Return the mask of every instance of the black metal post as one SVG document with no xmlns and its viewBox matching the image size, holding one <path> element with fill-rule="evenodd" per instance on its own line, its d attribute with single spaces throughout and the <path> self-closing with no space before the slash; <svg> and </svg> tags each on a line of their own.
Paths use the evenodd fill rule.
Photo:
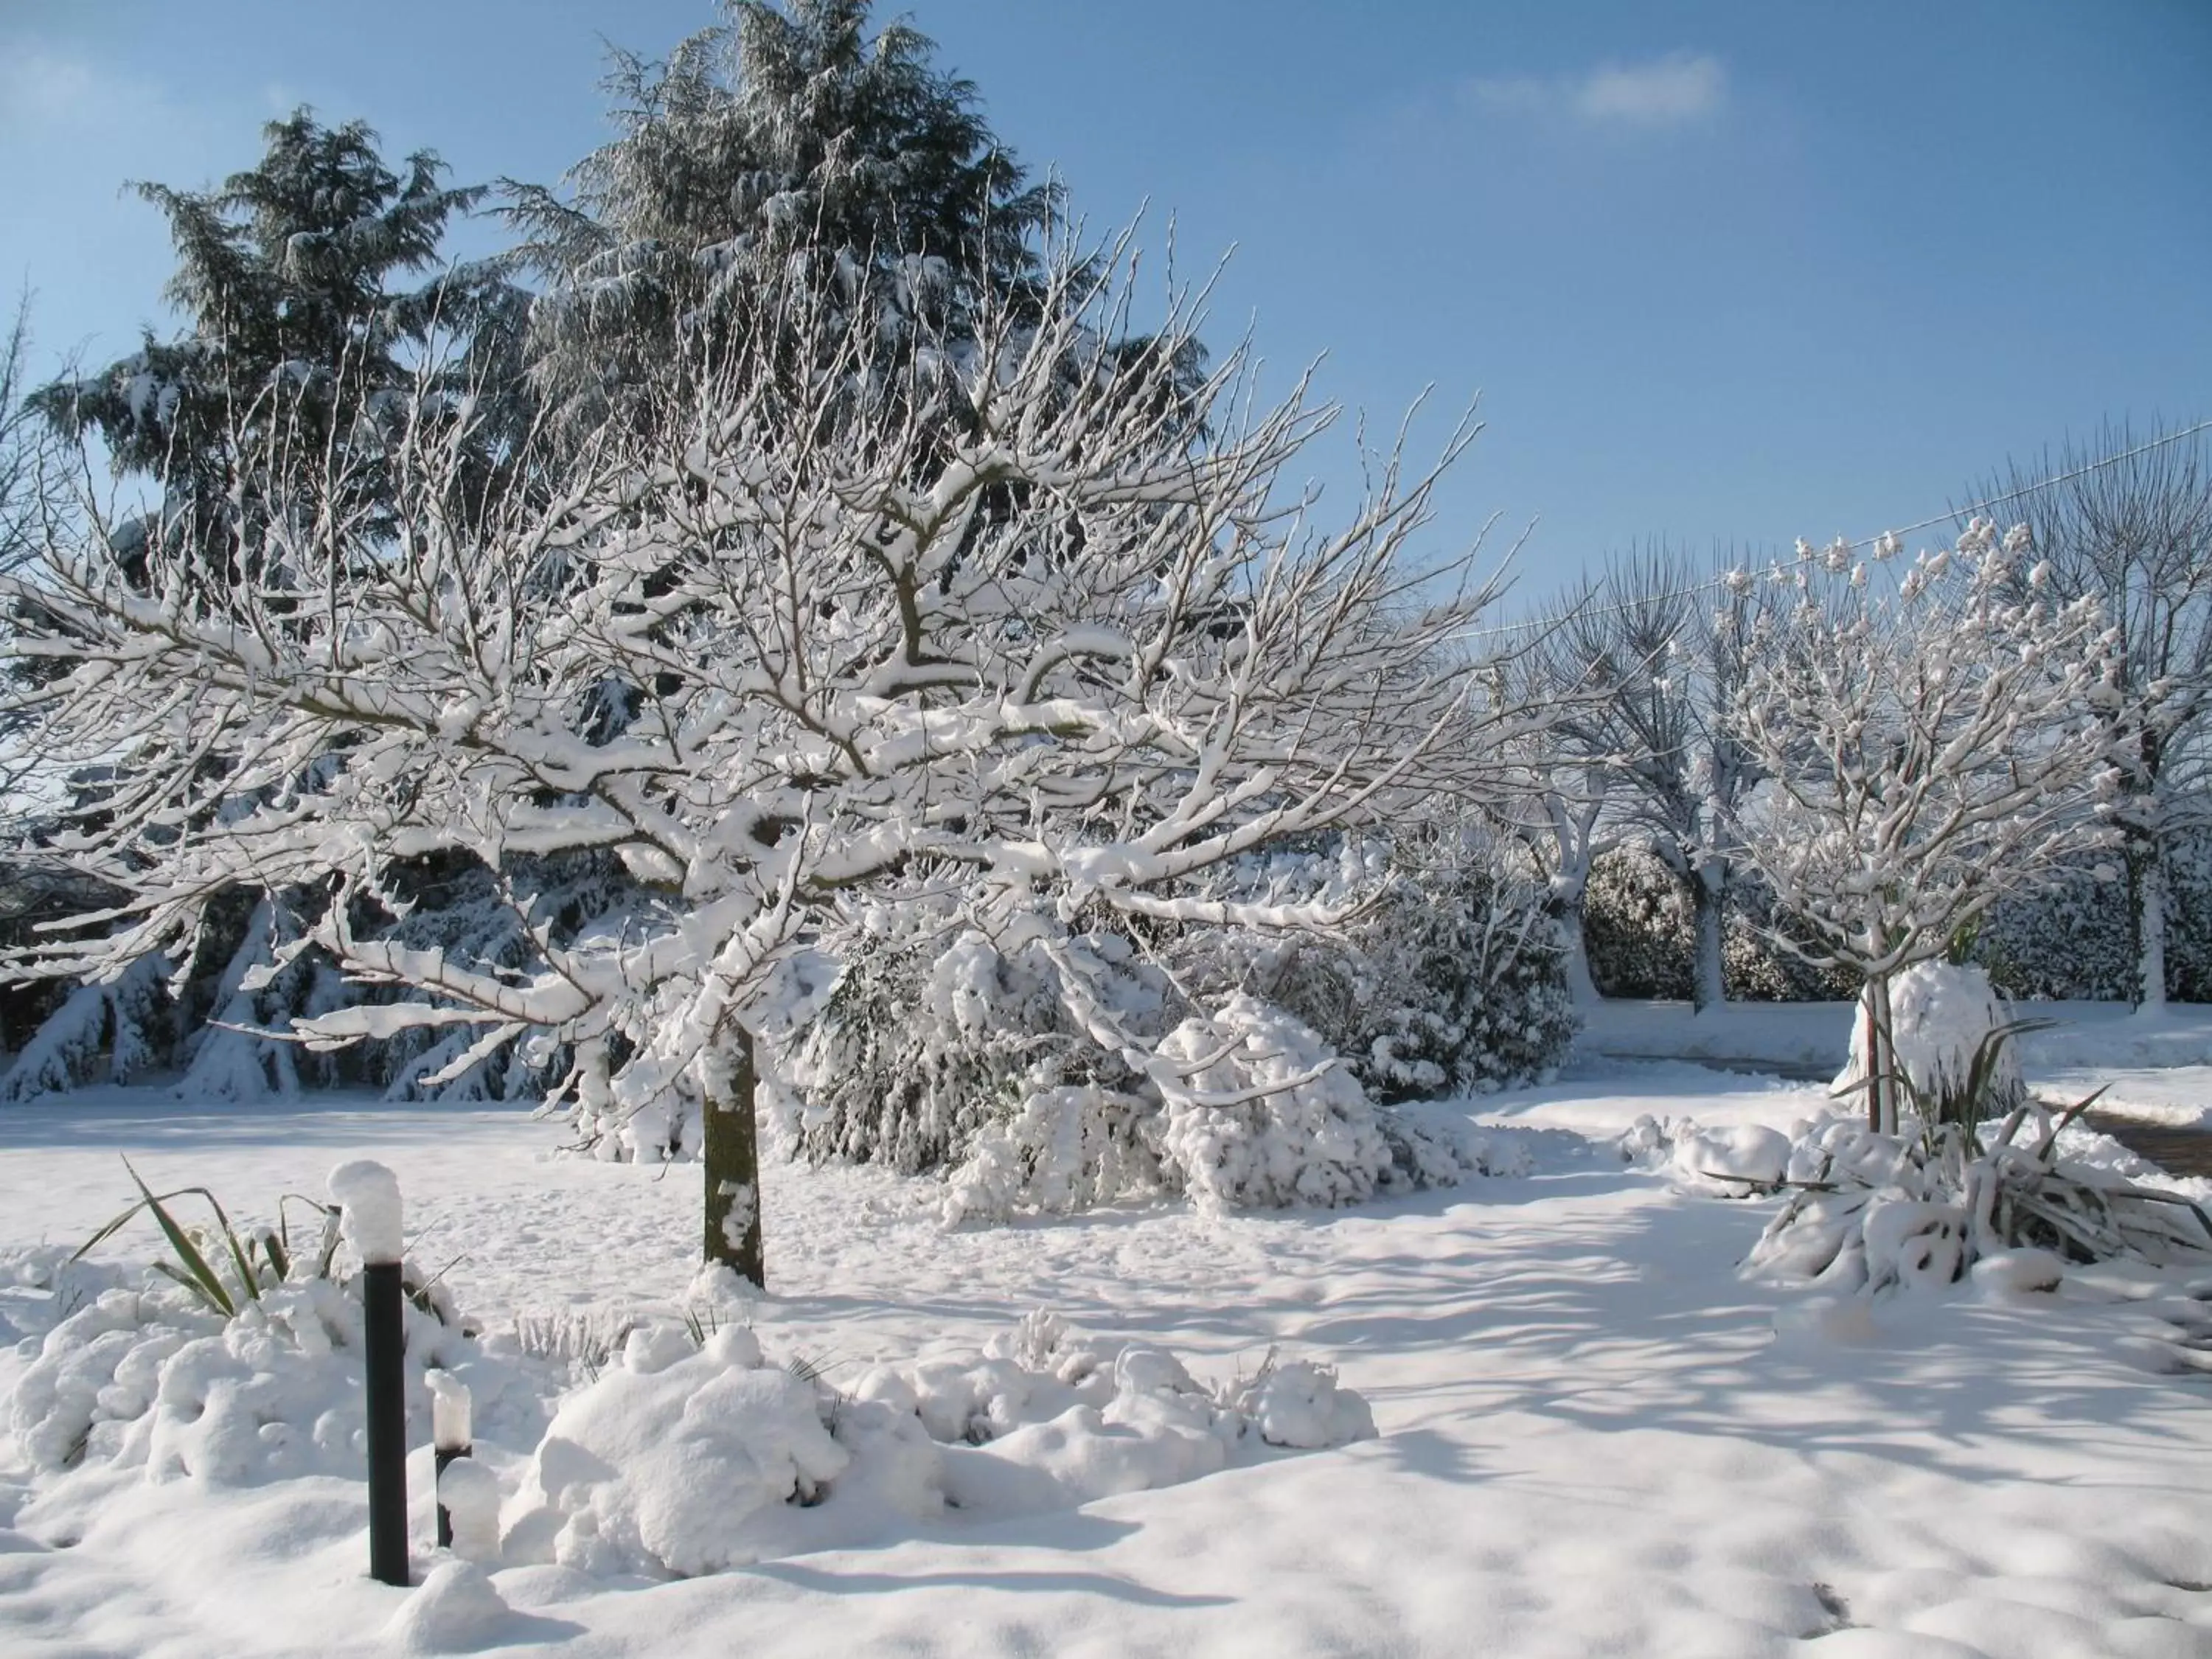
<svg viewBox="0 0 2212 1659">
<path fill-rule="evenodd" d="M 366 1418 L 371 1576 L 380 1583 L 404 1587 L 410 1583 L 407 1534 L 406 1437 L 402 1268 L 397 1261 L 364 1263 L 363 1281 Z"/>
<path fill-rule="evenodd" d="M 462 1444 L 454 1447 L 438 1446 L 433 1450 L 435 1473 L 441 1477 L 447 1467 L 455 1461 L 472 1456 L 472 1444 Z M 451 1548 L 453 1542 L 451 1512 L 441 1499 L 436 1507 L 436 1542 L 441 1548 Z"/>
</svg>

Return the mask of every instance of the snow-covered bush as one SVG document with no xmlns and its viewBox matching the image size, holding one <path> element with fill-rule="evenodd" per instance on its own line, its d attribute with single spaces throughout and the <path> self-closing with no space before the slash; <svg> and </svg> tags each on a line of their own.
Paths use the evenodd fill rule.
<svg viewBox="0 0 2212 1659">
<path fill-rule="evenodd" d="M 1974 1123 L 2009 1112 L 2027 1100 L 2027 1085 L 2008 1035 L 2015 1023 L 1983 969 L 1931 961 L 1914 964 L 1891 981 L 1890 1006 L 1893 1059 L 1911 1100 L 1926 1121 Z M 1832 1086 L 1838 1094 L 1863 1094 L 1869 1085 L 1870 1012 L 1863 994 L 1853 1012 L 1849 1058 Z"/>
<path fill-rule="evenodd" d="M 1376 1122 L 1375 1106 L 1348 1067 L 1339 1063 L 1314 1031 L 1284 1011 L 1238 993 L 1214 1015 L 1188 1019 L 1163 1042 L 1155 1074 L 1166 1100 L 1162 1153 L 1200 1207 L 1214 1211 L 1299 1205 L 1329 1208 L 1371 1197 L 1391 1164 L 1389 1150 Z"/>
<path fill-rule="evenodd" d="M 2087 1262 L 2133 1255 L 2158 1263 L 2212 1261 L 2212 1218 L 2171 1193 L 2139 1187 L 2106 1170 L 2060 1158 L 2058 1120 L 2033 1101 L 1979 1133 L 1956 1123 L 1926 1126 L 1908 1118 L 1905 1135 L 1877 1133 L 1858 1119 L 1830 1116 L 1805 1127 L 1792 1145 L 1784 1174 L 1792 1194 L 1765 1229 L 1744 1264 L 1752 1276 L 1850 1291 L 1948 1285 L 1986 1259 L 2041 1251 L 2059 1261 Z"/>
<path fill-rule="evenodd" d="M 1614 997 L 1689 1000 L 1694 987 L 1695 909 L 1687 885 L 1644 844 L 1633 843 L 1601 854 L 1593 864 L 1583 901 L 1583 929 L 1593 980 L 1601 994 Z M 1789 918 L 1776 907 L 1771 889 L 1751 871 L 1738 871 L 1730 880 L 1723 925 L 1722 957 L 1725 990 L 1731 999 L 1759 1001 L 1826 1000 L 1850 995 L 1858 988 L 1847 974 L 1808 964 L 1783 941 L 1793 936 Z"/>
<path fill-rule="evenodd" d="M 1243 898 L 1274 903 L 1372 896 L 1355 919 L 1327 931 L 1182 927 L 1158 945 L 1179 985 L 1206 1005 L 1233 993 L 1249 994 L 1293 1015 L 1328 1042 L 1372 1097 L 1385 1103 L 1449 1091 L 1477 1092 L 1547 1078 L 1564 1056 L 1577 1026 L 1559 942 L 1541 885 L 1508 866 L 1502 848 L 1468 836 L 1407 833 L 1397 844 L 1337 839 L 1319 848 L 1239 860 L 1214 885 Z"/>
<path fill-rule="evenodd" d="M 969 1157 L 980 1131 L 1017 1124 L 1040 1097 L 1090 1091 L 1092 1123 L 1103 1127 L 1118 1101 L 1142 1085 L 1142 1073 L 1074 1018 L 1063 992 L 1061 967 L 1038 941 L 1015 946 L 1011 956 L 979 933 L 958 928 L 945 908 L 917 903 L 868 908 L 829 941 L 839 959 L 839 975 L 822 1012 L 793 1047 L 788 1069 L 798 1104 L 791 1125 L 797 1151 L 812 1161 L 883 1162 L 903 1173 L 939 1170 Z M 1125 940 L 1093 933 L 1068 941 L 1097 985 L 1108 986 L 1125 1031 L 1158 1037 L 1172 993 L 1162 974 L 1135 961 Z M 1046 1114 L 1055 1124 L 1079 1115 L 1054 1108 Z"/>
<path fill-rule="evenodd" d="M 908 1363 L 872 1366 L 842 1392 L 767 1360 L 752 1331 L 726 1327 L 699 1342 L 668 1324 L 633 1331 L 618 1361 L 560 1406 L 507 1508 L 503 1558 L 510 1564 L 547 1560 L 590 1573 L 698 1574 L 806 1551 L 868 1542 L 938 1518 L 949 1508 L 984 1519 L 1073 1507 L 1100 1498 L 1196 1480 L 1272 1447 L 1320 1449 L 1374 1435 L 1369 1407 L 1323 1364 L 1268 1360 L 1255 1375 L 1208 1386 L 1169 1352 L 1147 1346 L 1084 1340 L 1053 1315 L 1035 1314 L 981 1349 L 943 1348 Z"/>
<path fill-rule="evenodd" d="M 8 1404 L 9 1428 L 33 1467 L 51 1471 L 84 1464 L 143 1471 L 154 1481 L 188 1476 L 214 1484 L 246 1485 L 311 1473 L 358 1474 L 363 1459 L 360 1293 L 347 1277 L 318 1277 L 312 1256 L 300 1259 L 289 1280 L 264 1287 L 228 1318 L 185 1288 L 148 1273 L 137 1280 L 106 1269 L 93 1279 L 105 1286 L 45 1331 Z M 501 1405 L 515 1378 L 510 1366 L 486 1356 L 447 1304 L 421 1296 L 404 1304 L 410 1376 L 434 1366 L 452 1370 L 476 1390 L 480 1419 L 497 1428 L 505 1413 L 532 1410 L 524 1394 Z M 428 1395 L 420 1386 L 409 1390 L 415 1431 L 428 1434 Z M 61 1310 L 53 1274 L 40 1298 L 47 1312 Z M 16 1320 L 32 1319 L 21 1297 L 12 1302 Z"/>
</svg>

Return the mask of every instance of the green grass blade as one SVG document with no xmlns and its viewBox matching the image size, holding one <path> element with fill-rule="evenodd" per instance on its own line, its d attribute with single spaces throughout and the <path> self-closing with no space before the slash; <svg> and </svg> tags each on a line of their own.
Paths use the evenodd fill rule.
<svg viewBox="0 0 2212 1659">
<path fill-rule="evenodd" d="M 200 1251 L 125 1157 L 125 1166 L 171 1246 L 177 1254 L 185 1268 L 201 1286 L 210 1303 L 228 1316 L 235 1316 L 236 1303 Z"/>
</svg>

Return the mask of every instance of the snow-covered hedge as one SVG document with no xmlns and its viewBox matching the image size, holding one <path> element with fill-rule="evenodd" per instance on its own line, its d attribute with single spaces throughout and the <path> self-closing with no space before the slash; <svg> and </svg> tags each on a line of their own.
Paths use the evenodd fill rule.
<svg viewBox="0 0 2212 1659">
<path fill-rule="evenodd" d="M 1594 862 L 1584 897 L 1584 938 L 1593 979 L 1601 994 L 1609 997 L 1689 999 L 1692 991 L 1695 926 L 1691 898 L 1685 884 L 1648 848 L 1632 844 L 1606 854 Z M 1740 872 L 1729 889 L 1723 941 L 1724 982 L 1729 997 L 1751 1000 L 1825 1000 L 1854 995 L 1858 988 L 1844 975 L 1812 967 L 1774 940 L 1774 931 L 1788 932 L 1788 920 L 1777 912 L 1771 892 L 1749 872 Z"/>
<path fill-rule="evenodd" d="M 2135 946 L 2124 889 L 2111 877 L 2112 857 L 2101 856 L 2070 863 L 2045 884 L 2002 898 L 1982 921 L 1972 942 L 1971 957 L 2008 997 L 2039 1000 L 2132 1000 L 2136 992 Z"/>
</svg>

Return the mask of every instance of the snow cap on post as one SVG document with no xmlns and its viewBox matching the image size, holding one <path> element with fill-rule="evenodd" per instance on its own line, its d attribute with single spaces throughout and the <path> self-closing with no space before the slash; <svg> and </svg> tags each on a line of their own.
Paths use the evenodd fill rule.
<svg viewBox="0 0 2212 1659">
<path fill-rule="evenodd" d="M 440 1450 L 465 1451 L 472 1443 L 472 1400 L 470 1389 L 448 1370 L 436 1368 L 427 1370 L 423 1377 L 432 1395 L 434 1447 Z"/>
<path fill-rule="evenodd" d="M 373 1160 L 354 1160 L 336 1166 L 328 1176 L 327 1188 L 332 1199 L 342 1206 L 341 1230 L 344 1237 L 364 1263 L 398 1262 L 403 1256 L 401 1195 L 396 1176 L 387 1166 Z"/>
</svg>

